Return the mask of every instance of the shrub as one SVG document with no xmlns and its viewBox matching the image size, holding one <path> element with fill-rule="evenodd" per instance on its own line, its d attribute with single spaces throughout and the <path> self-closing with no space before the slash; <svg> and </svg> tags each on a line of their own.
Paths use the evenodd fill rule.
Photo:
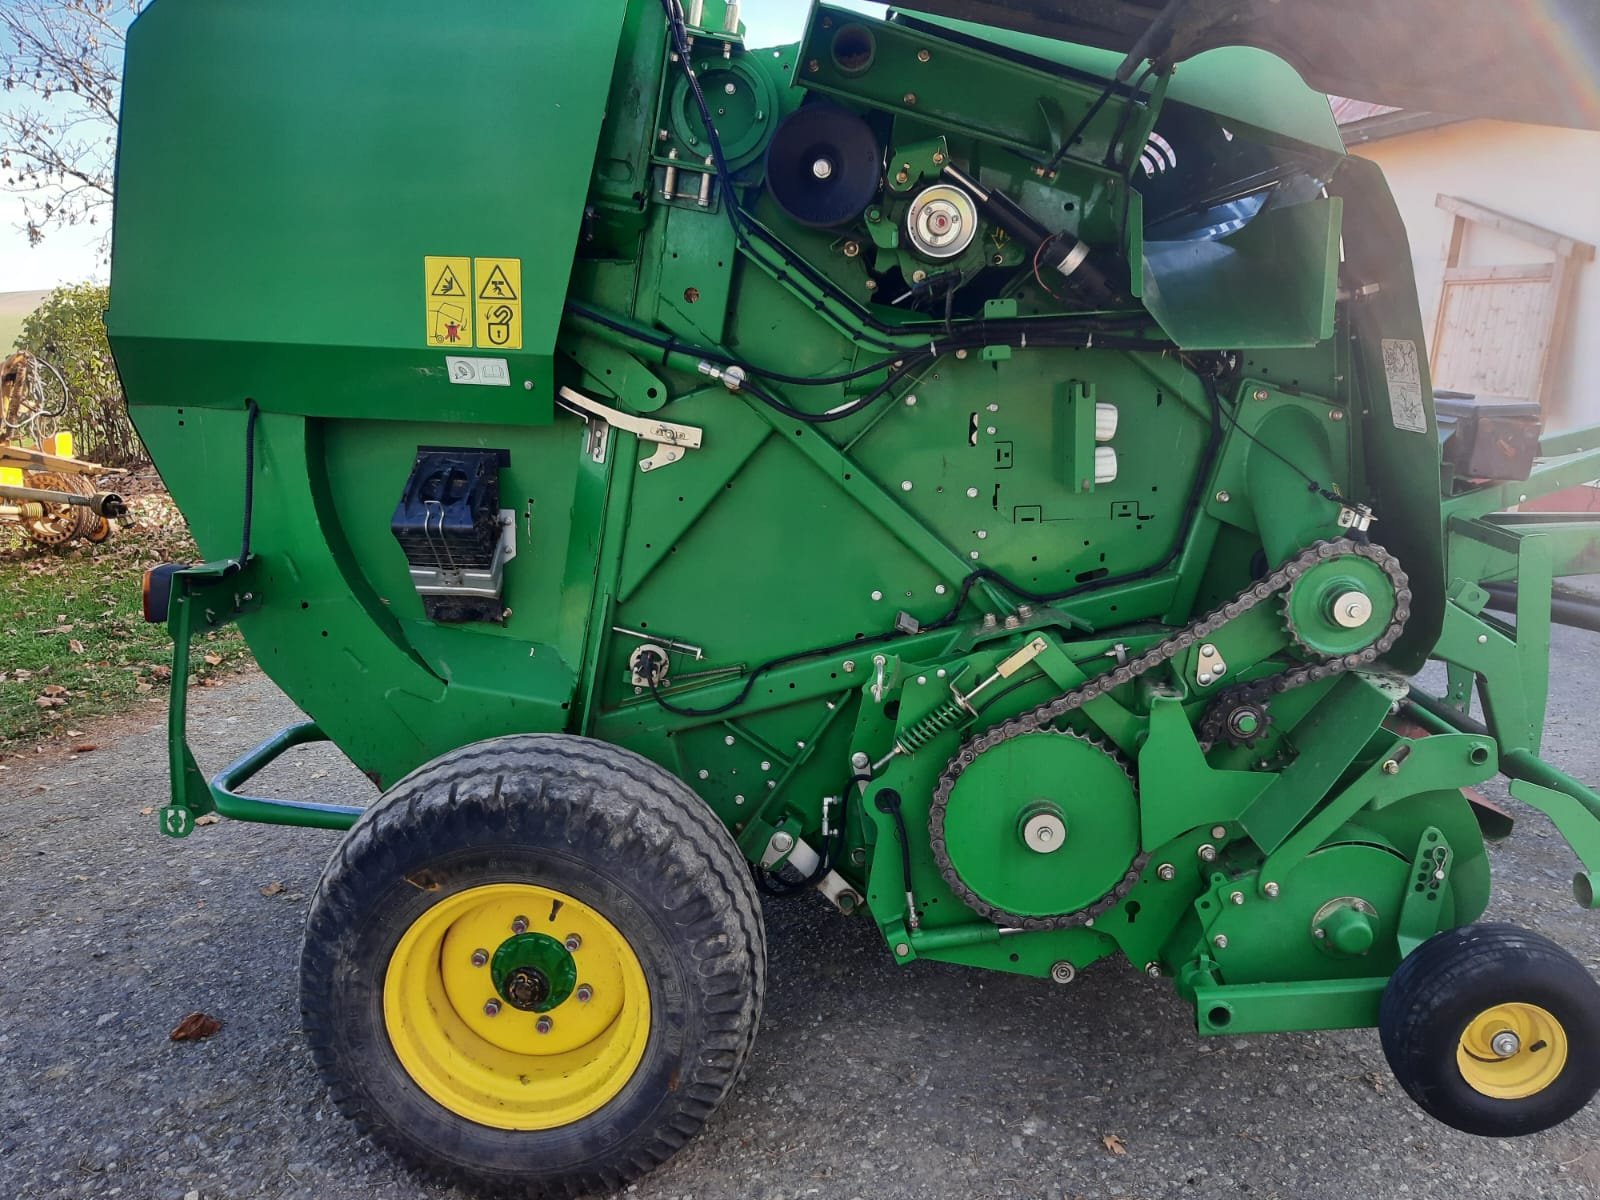
<svg viewBox="0 0 1600 1200">
<path fill-rule="evenodd" d="M 70 401 L 60 426 L 73 434 L 78 456 L 113 466 L 128 466 L 148 458 L 128 416 L 126 402 L 107 338 L 103 317 L 109 302 L 109 289 L 103 285 L 87 283 L 58 287 L 26 318 L 15 348 L 28 351 L 54 365 L 67 380 Z"/>
</svg>

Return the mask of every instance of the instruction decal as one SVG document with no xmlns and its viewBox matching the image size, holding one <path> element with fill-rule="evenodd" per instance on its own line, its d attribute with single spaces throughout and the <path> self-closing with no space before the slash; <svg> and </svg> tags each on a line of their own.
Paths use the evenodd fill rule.
<svg viewBox="0 0 1600 1200">
<path fill-rule="evenodd" d="M 520 350 L 523 346 L 522 260 L 513 258 L 476 258 L 475 263 L 476 328 L 477 343 L 480 347 L 507 350 Z"/>
<path fill-rule="evenodd" d="M 1382 350 L 1393 424 L 1396 429 L 1425 434 L 1429 431 L 1422 389 L 1420 365 L 1417 343 L 1409 339 L 1382 339 Z"/>
<path fill-rule="evenodd" d="M 474 342 L 472 287 L 472 263 L 470 258 L 427 256 L 425 260 L 425 308 L 427 319 L 427 339 L 430 346 L 453 348 L 473 348 Z"/>
</svg>

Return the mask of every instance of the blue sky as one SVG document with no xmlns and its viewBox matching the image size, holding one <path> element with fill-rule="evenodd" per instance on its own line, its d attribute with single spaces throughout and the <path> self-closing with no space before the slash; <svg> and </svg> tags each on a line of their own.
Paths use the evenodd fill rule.
<svg viewBox="0 0 1600 1200">
<path fill-rule="evenodd" d="M 105 266 L 100 262 L 103 232 L 100 228 L 52 230 L 40 246 L 30 247 L 23 229 L 21 198 L 0 190 L 0 292 L 45 289 L 61 283 L 104 277 Z M 745 0 L 742 13 L 752 46 L 775 45 L 798 39 L 810 6 L 810 0 Z M 881 13 L 883 5 L 841 0 L 849 6 Z M 15 102 L 0 93 L 0 106 Z"/>
</svg>

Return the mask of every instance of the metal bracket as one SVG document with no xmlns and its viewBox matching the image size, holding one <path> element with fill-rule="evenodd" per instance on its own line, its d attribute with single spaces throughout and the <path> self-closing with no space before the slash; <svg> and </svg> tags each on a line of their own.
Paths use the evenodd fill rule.
<svg viewBox="0 0 1600 1200">
<path fill-rule="evenodd" d="M 1397 925 L 1397 941 L 1402 957 L 1408 956 L 1441 927 L 1441 898 L 1453 861 L 1453 852 L 1441 831 L 1430 826 L 1422 834 L 1409 878 Z"/>
<path fill-rule="evenodd" d="M 1363 504 L 1358 504 L 1353 506 L 1341 506 L 1337 520 L 1338 526 L 1342 529 L 1352 529 L 1362 533 L 1368 531 L 1375 518 L 1371 508 Z"/>
<path fill-rule="evenodd" d="M 581 417 L 588 425 L 587 450 L 593 462 L 604 463 L 608 451 L 612 427 L 631 433 L 640 439 L 662 446 L 653 455 L 640 461 L 640 470 L 647 472 L 679 461 L 687 450 L 700 448 L 702 444 L 702 429 L 629 414 L 607 406 L 569 387 L 561 387 L 558 400 L 561 406 Z"/>
<path fill-rule="evenodd" d="M 1196 669 L 1196 682 L 1203 686 L 1208 686 L 1227 673 L 1228 667 L 1217 646 L 1208 642 L 1199 647 Z"/>
</svg>

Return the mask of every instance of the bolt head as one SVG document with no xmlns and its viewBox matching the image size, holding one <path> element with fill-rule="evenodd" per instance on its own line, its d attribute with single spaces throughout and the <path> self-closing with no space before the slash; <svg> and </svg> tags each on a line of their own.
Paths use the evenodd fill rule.
<svg viewBox="0 0 1600 1200">
<path fill-rule="evenodd" d="M 1274 899 L 1278 897 L 1280 893 L 1280 887 L 1278 883 L 1274 882 L 1267 882 L 1264 886 L 1263 891 L 1267 898 Z"/>
<path fill-rule="evenodd" d="M 734 83 L 730 81 L 725 84 L 724 89 L 725 94 L 732 95 L 736 93 L 736 87 Z"/>
<path fill-rule="evenodd" d="M 1263 388 L 1256 388 L 1252 394 L 1255 401 L 1266 401 L 1270 396 L 1269 390 Z"/>
<path fill-rule="evenodd" d="M 904 942 L 895 944 L 895 954 L 900 957 L 907 957 L 910 953 L 910 945 Z"/>
<path fill-rule="evenodd" d="M 497 1016 L 501 1010 L 501 1002 L 497 999 L 491 999 L 485 1002 L 483 1010 L 485 1015 L 492 1018 Z"/>
<path fill-rule="evenodd" d="M 1382 772 L 1387 775 L 1397 775 L 1400 769 L 1400 765 L 1396 759 L 1388 759 L 1382 765 Z"/>
<path fill-rule="evenodd" d="M 1230 502 L 1231 496 L 1229 492 L 1225 490 L 1223 490 L 1216 493 L 1216 500 L 1220 503 L 1226 503 Z"/>
<path fill-rule="evenodd" d="M 845 242 L 842 248 L 844 255 L 848 258 L 853 258 L 858 257 L 861 251 L 861 246 L 856 240 L 850 240 Z"/>
<path fill-rule="evenodd" d="M 903 97 L 903 103 L 908 106 L 914 106 L 917 102 L 917 97 L 915 93 L 908 92 Z"/>
<path fill-rule="evenodd" d="M 1208 843 L 1200 846 L 1197 851 L 1198 857 L 1205 862 L 1211 862 L 1215 861 L 1217 854 L 1216 848 L 1212 845 Z"/>
<path fill-rule="evenodd" d="M 1229 898 L 1231 903 L 1235 905 L 1242 905 L 1246 902 L 1242 891 L 1235 890 L 1231 893 Z"/>
<path fill-rule="evenodd" d="M 1172 881 L 1176 876 L 1176 869 L 1174 865 L 1170 863 L 1163 863 L 1158 867 L 1157 872 L 1158 877 L 1163 881 Z"/>
<path fill-rule="evenodd" d="M 528 917 L 519 915 L 513 919 L 510 927 L 513 933 L 519 935 L 527 932 L 529 925 Z"/>
<path fill-rule="evenodd" d="M 471 956 L 471 962 L 474 967 L 482 968 L 488 963 L 490 955 L 485 949 L 476 949 Z"/>
<path fill-rule="evenodd" d="M 1516 1033 L 1506 1030 L 1495 1035 L 1491 1040 L 1491 1048 L 1498 1057 L 1504 1059 L 1512 1057 L 1517 1054 L 1520 1049 L 1520 1040 Z"/>
<path fill-rule="evenodd" d="M 1073 982 L 1076 974 L 1076 970 L 1072 963 L 1063 960 L 1053 964 L 1050 971 L 1050 977 L 1053 983 L 1066 984 Z"/>
<path fill-rule="evenodd" d="M 579 1003 L 587 1003 L 591 1001 L 593 997 L 593 988 L 587 984 L 580 984 L 574 993 L 575 997 Z"/>
<path fill-rule="evenodd" d="M 770 842 L 771 848 L 779 853 L 786 853 L 793 848 L 795 840 L 792 834 L 781 830 L 773 835 Z"/>
<path fill-rule="evenodd" d="M 536 1030 L 540 1035 L 548 1034 L 553 1030 L 553 1019 L 546 1015 L 541 1015 L 536 1022 Z"/>
<path fill-rule="evenodd" d="M 1154 961 L 1146 963 L 1144 971 L 1150 978 L 1160 978 L 1163 973 L 1160 964 Z"/>
<path fill-rule="evenodd" d="M 1213 939 L 1214 946 L 1219 949 L 1226 949 L 1228 945 L 1228 940 L 1225 934 L 1218 934 Z"/>
<path fill-rule="evenodd" d="M 582 942 L 581 936 L 575 933 L 571 933 L 566 938 L 564 942 L 564 946 L 569 953 L 576 952 L 581 948 Z"/>
<path fill-rule="evenodd" d="M 1211 835 L 1213 839 L 1218 840 L 1225 838 L 1227 831 L 1224 826 L 1217 825 L 1212 828 Z"/>
<path fill-rule="evenodd" d="M 852 660 L 847 660 L 842 665 L 842 669 L 847 673 L 852 673 L 856 668 L 856 663 Z"/>
<path fill-rule="evenodd" d="M 931 54 L 929 50 L 925 48 L 917 51 L 917 60 L 922 63 L 928 63 L 931 59 Z"/>
</svg>

